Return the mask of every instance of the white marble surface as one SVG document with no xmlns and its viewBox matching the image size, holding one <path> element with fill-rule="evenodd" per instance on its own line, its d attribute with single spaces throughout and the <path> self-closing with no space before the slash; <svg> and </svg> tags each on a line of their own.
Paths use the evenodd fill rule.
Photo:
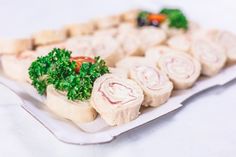
<svg viewBox="0 0 236 157">
<path fill-rule="evenodd" d="M 84 156 L 88 157 L 93 156 L 99 157 L 114 156 L 154 156 L 181 157 L 186 156 L 197 157 L 201 156 L 214 157 L 236 157 L 236 127 L 235 123 L 236 115 L 236 100 L 235 96 L 236 86 L 236 80 L 224 86 L 202 93 L 185 103 L 185 107 L 179 110 L 120 136 L 111 143 L 98 145 L 84 146 L 71 145 L 65 144 L 59 141 L 52 135 L 39 123 L 19 106 L 19 101 L 11 92 L 2 86 L 0 88 L 0 157 L 31 157 L 54 156 L 61 157 Z M 137 0 L 129 1 L 121 0 L 117 1 L 113 0 L 102 0 L 96 1 L 88 0 L 84 1 L 80 0 L 74 1 L 65 0 L 60 2 L 55 0 L 44 0 L 36 1 L 24 0 L 18 1 L 0 0 L 0 37 L 19 37 L 28 35 L 33 32 L 45 28 L 58 28 L 67 23 L 81 21 L 95 16 L 118 12 L 136 6 L 143 6 L 155 9 L 162 5 L 174 5 L 181 6 L 187 13 L 191 17 L 207 27 L 215 27 L 224 28 L 236 32 L 236 4 L 234 0 L 200 0 L 196 1 L 182 0 L 180 1 L 168 0 L 162 3 L 157 0 Z"/>
</svg>

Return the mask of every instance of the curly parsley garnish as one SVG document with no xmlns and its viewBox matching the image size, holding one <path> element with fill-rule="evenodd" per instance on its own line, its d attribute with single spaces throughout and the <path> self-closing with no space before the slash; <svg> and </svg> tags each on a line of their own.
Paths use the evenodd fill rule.
<svg viewBox="0 0 236 157">
<path fill-rule="evenodd" d="M 188 22 L 186 17 L 182 11 L 178 9 L 173 9 L 165 8 L 161 10 L 160 13 L 161 14 L 167 15 L 167 16 L 169 23 L 169 27 L 172 27 L 180 29 L 180 28 L 187 29 L 188 29 Z"/>
<path fill-rule="evenodd" d="M 37 60 L 32 63 L 29 69 L 29 74 L 31 81 L 32 79 L 32 84 L 41 95 L 45 94 L 47 86 L 51 84 L 53 85 L 55 89 L 62 91 L 67 93 L 67 98 L 71 100 L 86 100 L 90 98 L 93 86 L 94 81 L 99 77 L 106 73 L 109 73 L 108 67 L 106 65 L 104 60 L 100 59 L 100 57 L 96 57 L 92 60 L 95 62 L 90 62 L 86 60 L 79 60 L 79 62 L 75 60 L 71 60 L 71 52 L 67 50 L 55 48 L 47 55 L 42 57 L 38 57 Z M 78 72 L 78 66 L 80 66 Z"/>
</svg>

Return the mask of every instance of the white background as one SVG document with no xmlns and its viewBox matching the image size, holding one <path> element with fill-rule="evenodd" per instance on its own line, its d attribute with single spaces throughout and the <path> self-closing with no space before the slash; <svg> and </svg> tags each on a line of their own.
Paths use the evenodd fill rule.
<svg viewBox="0 0 236 157">
<path fill-rule="evenodd" d="M 186 156 L 191 157 L 236 157 L 236 80 L 224 86 L 216 88 L 200 94 L 186 102 L 183 108 L 170 114 L 153 121 L 146 125 L 133 130 L 118 137 L 111 143 L 105 144 L 86 146 L 71 145 L 65 144 L 59 141 L 52 135 L 37 121 L 21 108 L 16 97 L 4 87 L 0 85 L 0 157 L 7 157 L 15 156 L 22 157 L 62 156 L 69 157 L 75 156 L 80 157 L 86 156 L 87 157 L 94 156 L 98 157 L 115 156 L 119 157 L 128 156 L 141 156 L 182 157 Z M 178 6 L 182 8 L 190 18 L 195 20 L 204 26 L 210 28 L 215 27 L 222 28 L 236 32 L 236 4 L 235 0 L 198 0 L 194 1 L 186 0 L 167 0 L 160 2 L 160 0 L 94 0 L 79 0 L 75 1 L 65 0 L 61 1 L 57 0 L 42 0 L 38 1 L 28 0 L 0 0 L 0 37 L 5 37 L 13 38 L 27 36 L 36 31 L 47 28 L 60 28 L 64 24 L 82 21 L 98 16 L 121 12 L 133 7 L 147 7 L 156 10 L 162 6 Z"/>
</svg>

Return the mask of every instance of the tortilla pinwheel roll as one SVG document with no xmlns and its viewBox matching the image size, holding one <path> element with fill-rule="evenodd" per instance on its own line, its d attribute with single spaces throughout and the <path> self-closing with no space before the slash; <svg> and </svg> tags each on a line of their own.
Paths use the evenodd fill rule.
<svg viewBox="0 0 236 157">
<path fill-rule="evenodd" d="M 157 63 L 152 62 L 148 62 L 150 61 L 148 60 L 144 57 L 138 56 L 128 56 L 130 57 L 126 57 L 121 60 L 120 61 L 116 63 L 116 67 L 119 68 L 123 69 L 127 71 L 134 66 L 139 65 L 147 65 L 154 66 L 155 68 L 156 64 Z"/>
<path fill-rule="evenodd" d="M 121 18 L 122 22 L 128 22 L 136 24 L 137 17 L 140 11 L 139 9 L 133 9 L 135 10 L 131 10 L 124 12 L 121 16 Z"/>
<path fill-rule="evenodd" d="M 226 59 L 225 50 L 217 45 L 213 43 L 203 39 L 197 39 L 193 41 L 191 48 L 191 52 L 194 57 L 195 58 L 201 63 L 202 67 L 202 74 L 208 76 L 212 76 L 218 73 L 224 66 L 226 62 Z"/>
<path fill-rule="evenodd" d="M 152 63 L 157 64 L 158 61 L 161 56 L 166 53 L 174 53 L 178 51 L 176 50 L 175 50 L 166 46 L 154 46 L 156 47 L 152 47 L 148 49 L 145 53 L 145 57 L 148 61 Z"/>
<path fill-rule="evenodd" d="M 126 78 L 128 78 L 128 71 L 121 68 L 115 68 L 109 67 L 109 69 L 110 73 L 115 75 L 119 77 Z"/>
<path fill-rule="evenodd" d="M 94 86 L 92 92 L 91 101 L 90 101 L 92 105 L 105 121 L 110 125 L 118 125 L 126 123 L 133 120 L 138 117 L 140 108 L 144 98 L 143 92 L 136 82 L 132 81 L 133 80 L 118 77 L 112 74 L 105 74 L 97 79 L 94 83 Z"/>
<path fill-rule="evenodd" d="M 101 58 L 105 60 L 107 65 L 113 67 L 117 61 L 118 62 L 123 56 L 123 54 L 120 48 L 119 42 L 117 41 L 113 38 L 109 36 L 97 36 L 93 38 L 90 47 L 91 45 L 92 51 L 91 49 L 91 54 L 88 55 L 91 56 L 101 56 Z"/>
<path fill-rule="evenodd" d="M 230 63 L 236 63 L 236 35 L 232 33 L 227 31 L 212 30 L 208 32 L 208 37 L 210 37 L 210 39 L 214 42 L 215 42 L 226 49 L 227 61 Z"/>
<path fill-rule="evenodd" d="M 173 85 L 171 81 L 168 78 L 165 73 L 162 72 L 157 68 L 149 66 L 141 65 L 140 66 L 136 66 L 131 69 L 129 74 L 131 79 L 137 82 L 144 92 L 144 101 L 142 105 L 146 106 L 150 106 L 155 107 L 159 106 L 167 101 L 170 96 L 173 89 Z"/>
<path fill-rule="evenodd" d="M 71 51 L 73 51 L 72 56 L 78 56 L 78 55 L 94 57 L 95 56 L 99 56 L 103 59 L 105 60 L 107 65 L 113 67 L 117 61 L 119 61 L 123 56 L 123 54 L 120 48 L 119 42 L 114 39 L 113 37 L 109 36 L 79 36 L 68 40 L 65 45 L 67 46 L 65 47 Z"/>
<path fill-rule="evenodd" d="M 71 101 L 67 99 L 66 94 L 57 90 L 51 85 L 47 87 L 47 93 L 46 104 L 51 111 L 60 117 L 70 120 L 75 123 L 77 124 L 80 123 L 84 123 L 92 121 L 96 118 L 97 114 L 97 113 L 94 108 L 93 109 L 89 102 L 90 101 Z"/>
<path fill-rule="evenodd" d="M 141 46 L 140 44 L 142 50 L 145 51 L 149 48 L 152 47 L 162 44 L 166 39 L 167 38 L 166 33 L 162 30 L 158 28 L 150 27 L 143 27 L 139 29 L 141 30 L 140 31 L 138 36 L 140 41 Z"/>
<path fill-rule="evenodd" d="M 67 34 L 71 37 L 73 37 L 83 35 L 88 35 L 92 34 L 95 30 L 95 26 L 94 21 L 89 21 L 91 22 L 86 22 L 78 24 L 71 24 L 64 26 L 64 28 L 67 32 Z"/>
<path fill-rule="evenodd" d="M 35 54 L 37 52 L 33 51 L 28 51 L 30 50 L 26 51 L 25 51 L 20 54 L 16 55 L 3 55 L 1 59 L 1 63 L 2 69 L 5 75 L 12 79 L 23 82 L 29 82 L 31 81 L 28 74 L 28 69 L 33 60 L 37 58 Z"/>
<path fill-rule="evenodd" d="M 106 29 L 118 26 L 121 20 L 121 17 L 117 15 L 113 15 L 113 16 L 104 17 L 100 17 L 94 20 L 95 21 L 95 25 L 97 29 Z"/>
<path fill-rule="evenodd" d="M 186 31 L 184 29 L 180 28 L 180 29 L 172 27 L 169 27 L 169 23 L 167 22 L 165 22 L 161 24 L 161 29 L 165 31 L 168 37 L 171 37 L 172 36 L 184 34 Z"/>
<path fill-rule="evenodd" d="M 158 63 L 159 68 L 167 74 L 170 79 L 174 84 L 174 88 L 177 89 L 186 89 L 191 87 L 195 83 L 199 76 L 201 71 L 201 67 L 200 63 L 189 55 L 184 53 L 174 52 L 176 53 L 168 53 L 164 54 L 159 58 Z"/>
<path fill-rule="evenodd" d="M 45 45 L 49 44 L 58 43 L 63 41 L 66 40 L 67 36 L 67 34 L 66 30 L 63 29 L 59 30 L 44 30 L 33 34 L 32 39 L 33 37 L 34 43 L 36 46 L 41 45 Z"/>
<path fill-rule="evenodd" d="M 112 27 L 112 28 L 105 29 L 101 29 L 94 32 L 93 35 L 93 36 L 97 37 L 95 36 L 105 36 L 116 37 L 116 36 L 118 32 L 118 30 L 117 29 Z"/>
<path fill-rule="evenodd" d="M 15 55 L 19 54 L 24 51 L 31 50 L 33 46 L 33 44 L 32 39 L 28 38 L 24 38 L 20 39 L 0 39 L 0 54 L 15 54 Z"/>
<path fill-rule="evenodd" d="M 117 41 L 119 41 L 120 45 L 121 48 L 125 56 L 139 56 L 143 55 L 143 52 L 140 47 L 141 42 L 140 41 L 137 37 L 136 33 L 139 33 L 136 31 L 132 31 L 132 34 L 131 32 L 127 33 L 121 33 L 116 37 Z"/>
<path fill-rule="evenodd" d="M 170 47 L 177 50 L 187 52 L 189 51 L 191 43 L 190 40 L 190 38 L 186 35 L 183 34 L 181 35 L 172 36 L 169 40 L 168 38 L 167 45 Z"/>
</svg>

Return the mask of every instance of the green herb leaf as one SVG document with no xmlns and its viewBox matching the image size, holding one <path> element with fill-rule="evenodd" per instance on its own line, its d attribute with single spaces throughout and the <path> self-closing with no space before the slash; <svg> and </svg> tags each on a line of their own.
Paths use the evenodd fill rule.
<svg viewBox="0 0 236 157">
<path fill-rule="evenodd" d="M 30 65 L 29 71 L 29 76 L 32 81 L 32 85 L 35 87 L 39 94 L 45 94 L 47 86 L 51 84 L 53 85 L 55 89 L 68 93 L 67 94 L 68 99 L 73 100 L 85 100 L 90 99 L 94 81 L 99 77 L 104 74 L 109 72 L 108 68 L 106 65 L 104 60 L 100 59 L 100 57 L 94 57 L 95 63 L 86 62 L 82 63 L 79 73 L 76 73 L 75 70 L 77 65 L 75 61 L 71 61 L 71 52 L 64 49 L 59 49 L 55 48 L 46 56 L 40 57 Z"/>
<path fill-rule="evenodd" d="M 188 29 L 188 22 L 186 17 L 182 11 L 178 9 L 173 9 L 165 8 L 161 10 L 160 13 L 163 14 L 167 15 L 167 16 L 169 23 L 169 27 L 172 27 L 180 29 L 181 28 L 186 29 L 184 30 Z"/>
</svg>

